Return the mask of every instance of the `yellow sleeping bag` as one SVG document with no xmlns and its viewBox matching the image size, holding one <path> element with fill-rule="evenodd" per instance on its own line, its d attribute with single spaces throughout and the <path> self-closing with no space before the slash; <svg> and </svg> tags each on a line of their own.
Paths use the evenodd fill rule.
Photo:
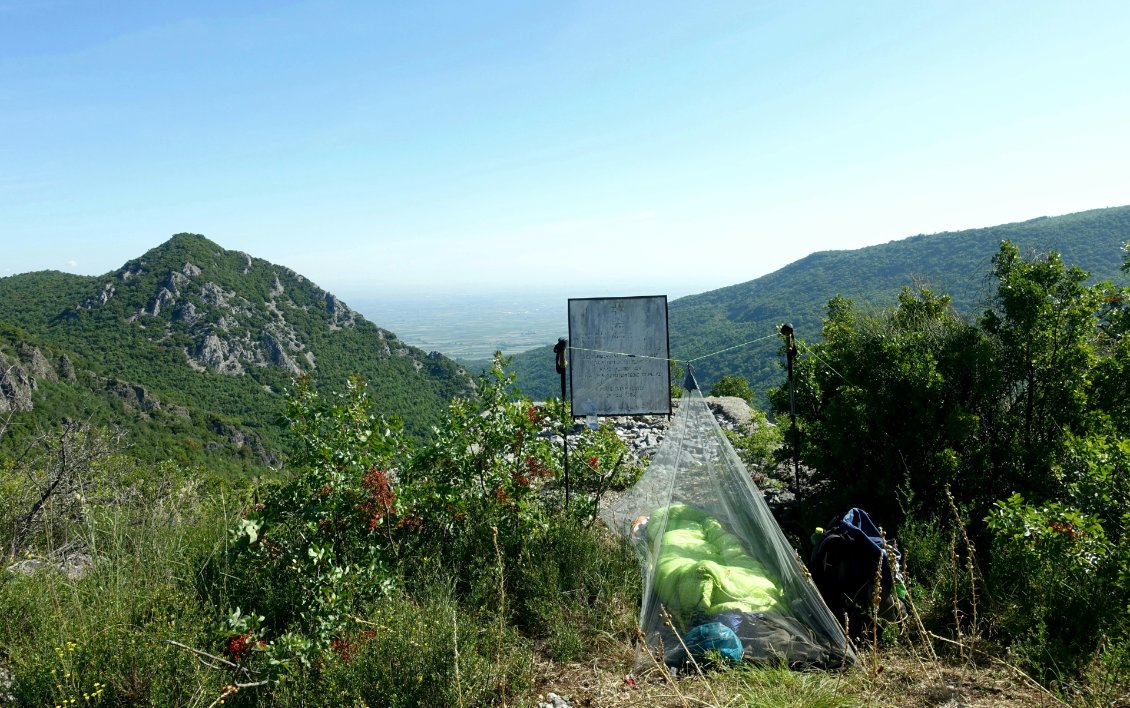
<svg viewBox="0 0 1130 708">
<path fill-rule="evenodd" d="M 764 567 L 745 552 L 738 538 L 724 529 L 716 519 L 695 508 L 682 504 L 675 504 L 656 510 L 648 519 L 647 530 L 652 543 L 662 528 L 663 534 L 654 571 L 654 588 L 659 598 L 681 625 L 697 614 L 707 618 L 724 612 L 762 612 L 772 609 L 781 598 L 780 590 Z"/>
</svg>

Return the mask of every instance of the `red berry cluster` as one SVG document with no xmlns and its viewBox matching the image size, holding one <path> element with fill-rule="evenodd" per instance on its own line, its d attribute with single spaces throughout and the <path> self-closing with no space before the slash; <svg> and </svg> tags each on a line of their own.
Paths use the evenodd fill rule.
<svg viewBox="0 0 1130 708">
<path fill-rule="evenodd" d="M 373 530 L 391 515 L 393 506 L 395 502 L 395 494 L 392 490 L 388 474 L 384 471 L 374 467 L 363 476 L 361 483 L 366 495 L 366 499 L 357 506 L 364 513 L 369 531 Z"/>
<path fill-rule="evenodd" d="M 551 477 L 553 473 L 551 469 L 541 460 L 534 456 L 527 456 L 524 461 L 527 469 L 526 474 L 530 477 L 545 479 Z"/>
<path fill-rule="evenodd" d="M 339 637 L 332 640 L 331 647 L 333 651 L 343 662 L 348 663 L 352 658 L 356 649 L 355 645 L 347 638 Z"/>
<path fill-rule="evenodd" d="M 421 531 L 425 525 L 423 519 L 418 516 L 412 515 L 401 517 L 397 523 L 397 528 L 405 528 L 410 531 L 417 532 Z"/>
<path fill-rule="evenodd" d="M 250 650 L 265 648 L 265 641 L 251 639 L 251 632 L 230 636 L 225 644 L 224 649 L 225 654 L 234 662 L 239 663 Z"/>
<path fill-rule="evenodd" d="M 1085 535 L 1083 532 L 1069 524 L 1057 521 L 1048 521 L 1048 526 L 1051 530 L 1068 537 L 1073 540 L 1077 540 Z"/>
<path fill-rule="evenodd" d="M 376 636 L 375 630 L 370 629 L 359 633 L 355 632 L 348 632 L 333 639 L 331 643 L 331 649 L 343 662 L 348 663 L 364 645 L 369 640 Z"/>
</svg>

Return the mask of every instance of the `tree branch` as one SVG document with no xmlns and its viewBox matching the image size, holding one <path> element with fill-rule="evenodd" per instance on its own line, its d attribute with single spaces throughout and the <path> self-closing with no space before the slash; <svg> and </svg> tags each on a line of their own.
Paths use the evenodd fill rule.
<svg viewBox="0 0 1130 708">
<path fill-rule="evenodd" d="M 211 668 L 222 668 L 204 660 L 209 659 L 226 667 L 243 673 L 248 676 L 252 676 L 254 672 L 247 668 L 223 658 L 170 639 L 164 641 L 170 645 L 189 652 L 193 654 L 203 663 Z M 253 684 L 244 685 L 236 684 L 241 687 L 248 687 L 266 684 L 266 680 Z"/>
</svg>

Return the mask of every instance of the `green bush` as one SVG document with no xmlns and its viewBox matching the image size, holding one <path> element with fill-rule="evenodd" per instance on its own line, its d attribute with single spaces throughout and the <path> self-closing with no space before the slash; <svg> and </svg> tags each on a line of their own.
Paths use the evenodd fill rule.
<svg viewBox="0 0 1130 708">
<path fill-rule="evenodd" d="M 998 616 L 1003 635 L 1012 639 L 1012 649 L 1032 668 L 1050 678 L 1079 674 L 1095 660 L 1096 643 L 1100 654 L 1130 641 L 1130 440 L 1099 437 L 1069 439 L 1072 453 L 1056 475 L 1065 489 L 1060 498 L 1035 505 L 1018 493 L 998 503 L 987 521 L 993 533 L 992 585 L 999 605 Z M 1115 651 L 1108 659 L 1117 663 L 1127 661 L 1126 653 Z"/>
<path fill-rule="evenodd" d="M 783 440 L 780 429 L 769 421 L 765 413 L 757 408 L 751 408 L 751 421 L 742 433 L 727 432 L 727 436 L 742 461 L 751 471 L 764 473 L 773 471 L 781 460 L 780 455 L 784 452 L 781 447 Z"/>
<path fill-rule="evenodd" d="M 399 441 L 392 425 L 372 413 L 362 382 L 351 380 L 345 393 L 322 398 L 305 379 L 300 380 L 288 407 L 288 419 L 296 441 L 293 458 L 300 471 L 288 482 L 271 488 L 262 500 L 246 510 L 233 530 L 231 562 L 236 578 L 234 591 L 241 611 L 229 614 L 227 636 L 252 635 L 245 640 L 267 641 L 275 671 L 286 672 L 293 657 L 304 662 L 329 646 L 338 635 L 350 612 L 389 593 L 395 585 L 395 545 L 389 467 Z M 297 651 L 281 652 L 283 644 Z"/>
<path fill-rule="evenodd" d="M 1125 391 L 1130 335 L 1130 290 L 1107 284 L 1089 285 L 1087 273 L 1067 264 L 1055 252 L 1028 258 L 1006 240 L 993 259 L 996 290 L 989 309 L 974 323 L 957 315 L 947 296 L 905 290 L 893 310 L 869 312 L 838 296 L 829 301 L 822 345 L 802 345 L 795 376 L 798 429 L 784 435 L 787 446 L 799 439 L 801 460 L 815 470 L 818 493 L 805 501 L 818 512 L 830 514 L 858 504 L 902 531 L 915 585 L 931 627 L 961 640 L 975 634 L 1007 648 L 1044 680 L 1074 681 L 1126 660 L 1118 648 L 1130 638 L 1130 511 L 1130 444 Z M 789 411 L 787 390 L 772 393 L 777 413 Z"/>
<path fill-rule="evenodd" d="M 290 480 L 273 488 L 245 511 L 234 528 L 226 568 L 211 570 L 214 577 L 230 577 L 222 597 L 226 613 L 217 624 L 211 651 L 240 650 L 238 660 L 274 681 L 325 681 L 341 658 L 335 648 L 357 639 L 357 617 L 399 611 L 432 595 L 436 576 L 453 578 L 448 600 L 469 616 L 499 626 L 499 636 L 549 640 L 557 656 L 577 656 L 593 643 L 596 625 L 605 626 L 638 594 L 639 579 L 634 558 L 592 529 L 600 494 L 631 481 L 637 471 L 623 464 L 626 450 L 610 427 L 584 433 L 573 449 L 572 499 L 566 500 L 563 470 L 548 437 L 540 435 L 548 414 L 507 392 L 510 382 L 499 360 L 479 382 L 476 399 L 455 398 L 429 444 L 413 442 L 372 412 L 363 384 L 354 380 L 344 394 L 323 397 L 301 381 L 290 401 L 288 417 L 296 443 L 291 459 L 298 466 Z M 422 685 L 415 699 L 439 689 Z M 556 402 L 550 414 L 563 412 Z"/>
</svg>

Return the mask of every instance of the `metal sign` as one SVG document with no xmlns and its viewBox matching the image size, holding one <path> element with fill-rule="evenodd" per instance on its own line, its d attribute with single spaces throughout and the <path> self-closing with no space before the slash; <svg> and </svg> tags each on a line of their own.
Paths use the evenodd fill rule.
<svg viewBox="0 0 1130 708">
<path fill-rule="evenodd" d="M 660 414 L 671 414 L 671 404 L 668 362 L 669 352 L 667 305 L 666 296 L 640 296 L 636 297 L 568 299 L 568 312 L 570 360 L 569 364 L 572 412 L 574 416 Z"/>
</svg>

